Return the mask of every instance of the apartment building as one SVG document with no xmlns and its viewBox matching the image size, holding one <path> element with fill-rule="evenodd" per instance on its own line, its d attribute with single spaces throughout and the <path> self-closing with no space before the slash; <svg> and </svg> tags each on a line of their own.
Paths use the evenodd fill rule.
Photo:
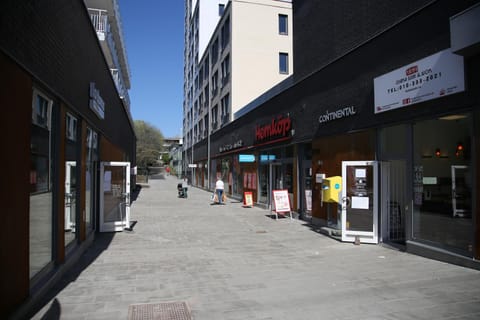
<svg viewBox="0 0 480 320">
<path fill-rule="evenodd" d="M 185 164 L 192 158 L 195 144 L 207 139 L 213 133 L 234 120 L 233 114 L 267 90 L 293 74 L 292 39 L 293 27 L 291 1 L 265 0 L 237 1 L 195 1 L 187 0 L 185 4 L 185 24 L 183 132 L 184 136 Z M 202 177 L 202 185 L 206 181 L 209 177 Z"/>
<path fill-rule="evenodd" d="M 131 85 L 130 80 L 130 71 L 126 52 L 126 48 L 122 30 L 122 22 L 118 2 L 117 0 L 84 0 L 94 27 L 106 60 L 113 78 L 119 95 L 123 102 L 125 107 L 130 111 L 130 100 L 128 91 Z"/>
<path fill-rule="evenodd" d="M 28 319 L 49 288 L 55 285 L 64 273 L 72 267 L 95 239 L 98 231 L 119 231 L 128 226 L 131 167 L 136 165 L 136 140 L 133 123 L 126 101 L 128 96 L 118 89 L 119 80 L 123 81 L 124 89 L 129 87 L 127 62 L 121 50 L 106 52 L 102 37 L 109 40 L 116 33 L 115 48 L 122 48 L 121 31 L 100 33 L 92 24 L 91 12 L 83 0 L 38 2 L 31 0 L 20 1 L 9 0 L 0 2 L 0 98 L 6 107 L 0 121 L 2 155 L 0 163 L 5 170 L 1 180 L 1 201 L 6 207 L 3 217 L 5 229 L 0 236 L 0 313 L 3 318 Z M 111 61 L 122 61 L 117 70 L 124 68 L 122 79 L 116 78 Z M 111 31 L 115 29 L 104 22 L 102 31 Z M 118 18 L 118 7 L 110 13 Z"/>
</svg>

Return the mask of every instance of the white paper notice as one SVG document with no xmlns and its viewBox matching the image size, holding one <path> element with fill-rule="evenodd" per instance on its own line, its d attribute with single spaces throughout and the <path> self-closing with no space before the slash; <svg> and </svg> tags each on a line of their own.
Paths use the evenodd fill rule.
<svg viewBox="0 0 480 320">
<path fill-rule="evenodd" d="M 355 177 L 358 178 L 366 178 L 366 169 L 355 169 Z"/>
<path fill-rule="evenodd" d="M 105 171 L 104 174 L 104 191 L 107 192 L 111 191 L 111 171 Z"/>
<path fill-rule="evenodd" d="M 369 209 L 369 197 L 353 197 L 352 195 L 351 200 L 351 208 L 354 209 Z"/>
</svg>

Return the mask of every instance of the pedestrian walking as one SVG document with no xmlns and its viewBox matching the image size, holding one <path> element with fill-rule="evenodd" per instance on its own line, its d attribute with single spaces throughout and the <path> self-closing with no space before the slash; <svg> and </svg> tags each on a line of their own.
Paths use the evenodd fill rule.
<svg viewBox="0 0 480 320">
<path fill-rule="evenodd" d="M 222 200 L 224 189 L 224 183 L 221 179 L 219 176 L 216 182 L 216 193 L 218 198 L 218 202 L 219 204 L 223 204 L 222 202 L 223 198 Z"/>
</svg>

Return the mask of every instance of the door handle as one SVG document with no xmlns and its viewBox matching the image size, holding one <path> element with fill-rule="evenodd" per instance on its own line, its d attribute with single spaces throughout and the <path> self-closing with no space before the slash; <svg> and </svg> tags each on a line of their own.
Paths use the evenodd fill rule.
<svg viewBox="0 0 480 320">
<path fill-rule="evenodd" d="M 350 207 L 350 197 L 342 197 L 342 209 L 348 209 L 346 208 Z"/>
</svg>

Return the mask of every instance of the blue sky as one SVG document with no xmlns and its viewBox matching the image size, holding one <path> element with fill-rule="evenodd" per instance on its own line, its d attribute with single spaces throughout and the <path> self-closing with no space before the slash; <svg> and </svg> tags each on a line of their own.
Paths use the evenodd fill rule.
<svg viewBox="0 0 480 320">
<path fill-rule="evenodd" d="M 183 87 L 183 39 L 184 1 L 178 0 L 169 1 L 149 0 L 119 0 L 120 11 L 129 64 L 131 73 L 131 84 L 130 95 L 132 116 L 134 120 L 144 120 L 159 129 L 165 137 L 181 136 L 182 121 Z"/>
</svg>

